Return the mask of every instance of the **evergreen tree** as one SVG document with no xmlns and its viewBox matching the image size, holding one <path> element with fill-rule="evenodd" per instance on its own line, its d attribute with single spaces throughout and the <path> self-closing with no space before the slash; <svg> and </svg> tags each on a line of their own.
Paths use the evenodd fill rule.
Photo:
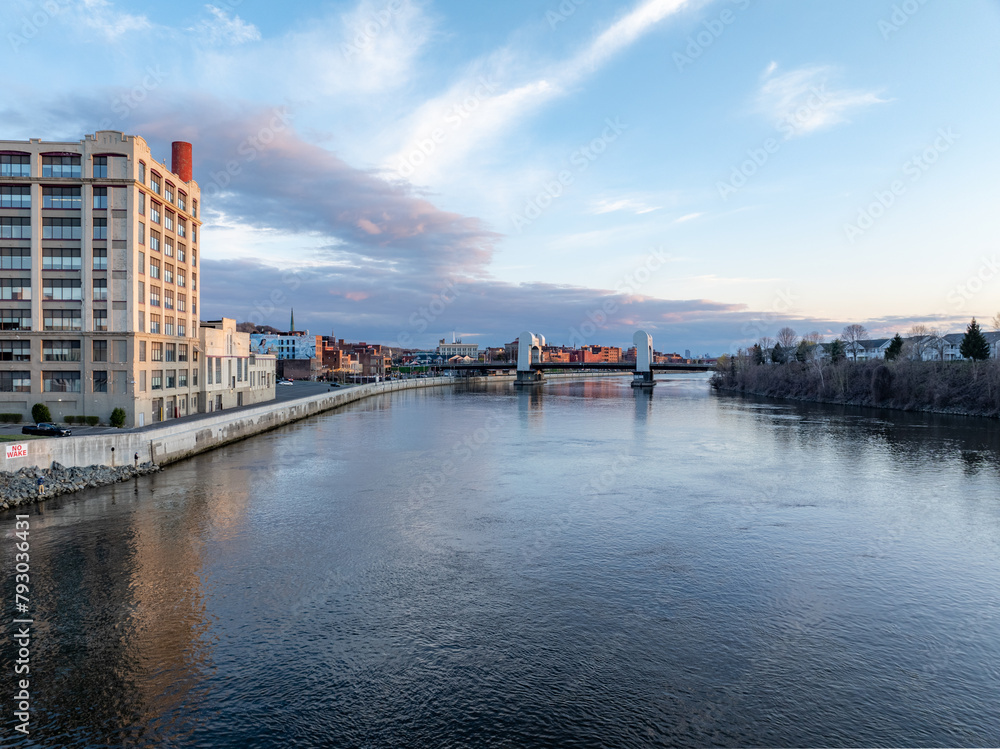
<svg viewBox="0 0 1000 749">
<path fill-rule="evenodd" d="M 754 365 L 762 365 L 765 363 L 765 359 L 763 351 L 759 344 L 754 344 L 751 350 L 751 354 Z"/>
<path fill-rule="evenodd" d="M 830 349 L 830 353 L 831 359 L 835 364 L 845 360 L 846 354 L 843 342 L 839 339 L 837 339 L 832 342 Z"/>
<path fill-rule="evenodd" d="M 899 333 L 897 333 L 891 342 L 885 353 L 885 359 L 888 361 L 896 360 L 902 353 L 904 342 Z"/>
<path fill-rule="evenodd" d="M 980 361 L 989 359 L 990 355 L 990 346 L 983 335 L 979 326 L 975 318 L 973 318 L 967 329 L 966 333 L 960 346 L 960 352 L 963 357 L 975 361 Z"/>
<path fill-rule="evenodd" d="M 774 364 L 784 364 L 787 358 L 785 351 L 781 346 L 780 343 L 776 343 L 771 352 L 771 359 Z"/>
<path fill-rule="evenodd" d="M 796 361 L 804 363 L 808 361 L 812 356 L 813 351 L 812 350 L 816 344 L 814 344 L 803 338 L 798 344 L 795 354 Z"/>
</svg>

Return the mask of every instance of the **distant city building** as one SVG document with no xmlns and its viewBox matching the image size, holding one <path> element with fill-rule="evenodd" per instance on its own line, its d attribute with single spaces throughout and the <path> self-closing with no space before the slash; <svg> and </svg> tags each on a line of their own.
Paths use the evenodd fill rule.
<svg viewBox="0 0 1000 749">
<path fill-rule="evenodd" d="M 467 356 L 475 360 L 479 357 L 478 344 L 465 344 L 460 340 L 450 343 L 446 343 L 445 339 L 441 339 L 437 348 L 437 353 L 446 359 L 456 356 Z"/>
<path fill-rule="evenodd" d="M 199 395 L 199 412 L 210 412 L 257 403 L 274 399 L 276 386 L 276 359 L 274 355 L 255 353 L 251 348 L 251 334 L 237 332 L 235 320 L 225 318 L 217 321 L 202 321 L 199 331 L 201 353 L 198 379 L 202 384 Z M 173 407 L 172 399 L 168 399 L 165 406 L 168 410 Z"/>
<path fill-rule="evenodd" d="M 298 359 L 314 359 L 322 356 L 323 336 L 311 335 L 306 331 L 297 333 L 293 332 L 287 332 L 274 334 L 266 333 L 254 333 L 250 334 L 252 348 L 255 353 L 272 354 L 279 360 Z"/>
</svg>

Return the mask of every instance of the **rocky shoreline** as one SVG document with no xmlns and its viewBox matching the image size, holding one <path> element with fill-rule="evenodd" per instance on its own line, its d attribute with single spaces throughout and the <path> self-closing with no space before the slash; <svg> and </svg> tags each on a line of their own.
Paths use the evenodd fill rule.
<svg viewBox="0 0 1000 749">
<path fill-rule="evenodd" d="M 0 509 L 5 510 L 61 495 L 121 482 L 143 475 L 159 471 L 161 467 L 149 461 L 136 466 L 130 465 L 115 467 L 96 465 L 85 467 L 66 468 L 58 463 L 53 463 L 50 469 L 23 468 L 13 473 L 0 471 Z"/>
</svg>

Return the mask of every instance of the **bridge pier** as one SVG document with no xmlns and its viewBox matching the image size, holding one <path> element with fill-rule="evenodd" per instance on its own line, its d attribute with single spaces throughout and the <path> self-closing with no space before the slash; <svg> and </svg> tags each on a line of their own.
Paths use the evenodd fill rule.
<svg viewBox="0 0 1000 749">
<path fill-rule="evenodd" d="M 536 335 L 528 331 L 520 333 L 518 341 L 517 376 L 514 387 L 528 387 L 540 384 L 545 380 L 542 372 L 534 370 L 531 365 L 542 363 L 542 347 L 546 346 L 544 336 Z"/>
<path fill-rule="evenodd" d="M 633 340 L 636 350 L 636 366 L 631 387 L 635 388 L 652 389 L 655 385 L 652 369 L 653 351 L 651 336 L 640 330 L 635 333 Z"/>
</svg>

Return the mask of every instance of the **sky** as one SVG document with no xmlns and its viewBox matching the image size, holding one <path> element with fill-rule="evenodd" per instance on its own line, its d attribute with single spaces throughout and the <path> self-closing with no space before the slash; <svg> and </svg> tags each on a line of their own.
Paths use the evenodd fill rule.
<svg viewBox="0 0 1000 749">
<path fill-rule="evenodd" d="M 101 0 L 1 0 L 3 37 L 0 41 L 0 139 L 79 140 L 101 128 L 141 135 L 164 160 L 174 139 L 193 142 L 195 178 L 202 188 L 202 314 L 287 328 L 293 306 L 297 330 L 423 349 L 455 334 L 467 342 L 501 346 L 528 329 L 555 344 L 629 345 L 637 328 L 649 331 L 658 350 L 717 354 L 738 349 L 785 326 L 834 338 L 847 323 L 863 323 L 873 336 L 905 333 L 914 323 L 956 333 L 975 315 L 985 323 L 1000 311 L 1000 136 L 1000 0 L 836 0 L 505 0 L 502 4 L 453 0 L 392 0 L 278 3 L 249 0 L 156 3 Z"/>
</svg>

